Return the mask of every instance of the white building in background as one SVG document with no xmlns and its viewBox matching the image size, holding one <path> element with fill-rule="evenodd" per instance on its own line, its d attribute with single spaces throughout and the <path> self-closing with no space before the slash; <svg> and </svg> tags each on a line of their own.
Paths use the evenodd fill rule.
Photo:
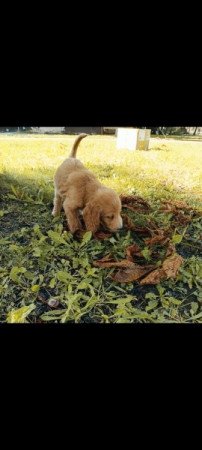
<svg viewBox="0 0 202 450">
<path fill-rule="evenodd" d="M 196 127 L 186 127 L 187 132 L 192 135 L 193 135 L 194 131 L 195 131 Z M 202 135 L 202 127 L 197 127 L 196 134 L 197 135 Z"/>
</svg>

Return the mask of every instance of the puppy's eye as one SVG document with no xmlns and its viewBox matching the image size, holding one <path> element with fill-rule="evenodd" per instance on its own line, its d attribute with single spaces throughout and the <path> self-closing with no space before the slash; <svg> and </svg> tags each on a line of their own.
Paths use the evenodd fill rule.
<svg viewBox="0 0 202 450">
<path fill-rule="evenodd" d="M 114 215 L 113 214 L 111 215 L 106 216 L 107 219 L 113 220 L 114 219 Z"/>
</svg>

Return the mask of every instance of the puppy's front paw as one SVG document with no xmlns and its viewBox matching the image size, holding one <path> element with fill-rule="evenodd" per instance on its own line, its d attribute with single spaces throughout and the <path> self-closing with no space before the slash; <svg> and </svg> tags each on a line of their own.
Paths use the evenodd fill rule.
<svg viewBox="0 0 202 450">
<path fill-rule="evenodd" d="M 54 209 L 52 211 L 52 216 L 55 217 L 59 215 L 58 211 Z"/>
</svg>

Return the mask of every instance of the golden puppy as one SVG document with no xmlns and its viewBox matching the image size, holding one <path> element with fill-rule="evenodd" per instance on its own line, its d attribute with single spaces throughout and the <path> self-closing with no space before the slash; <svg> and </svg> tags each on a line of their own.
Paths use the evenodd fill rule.
<svg viewBox="0 0 202 450">
<path fill-rule="evenodd" d="M 121 207 L 121 202 L 117 193 L 111 189 L 106 187 L 99 182 L 91 171 L 87 170 L 81 162 L 76 159 L 76 154 L 79 143 L 87 134 L 80 134 L 76 139 L 69 157 L 61 165 L 57 170 L 54 179 L 55 190 L 54 205 L 52 213 L 55 216 L 59 214 L 63 205 L 70 231 L 73 233 L 82 228 L 79 216 L 81 210 L 87 231 L 97 232 L 101 224 L 111 231 L 115 231 L 122 228 Z"/>
</svg>

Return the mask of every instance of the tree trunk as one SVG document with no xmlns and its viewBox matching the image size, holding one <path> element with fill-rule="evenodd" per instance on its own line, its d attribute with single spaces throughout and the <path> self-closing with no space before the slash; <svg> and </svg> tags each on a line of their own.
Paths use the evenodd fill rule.
<svg viewBox="0 0 202 450">
<path fill-rule="evenodd" d="M 198 127 L 195 127 L 195 129 L 193 133 L 193 136 L 197 134 L 196 133 Z"/>
</svg>

